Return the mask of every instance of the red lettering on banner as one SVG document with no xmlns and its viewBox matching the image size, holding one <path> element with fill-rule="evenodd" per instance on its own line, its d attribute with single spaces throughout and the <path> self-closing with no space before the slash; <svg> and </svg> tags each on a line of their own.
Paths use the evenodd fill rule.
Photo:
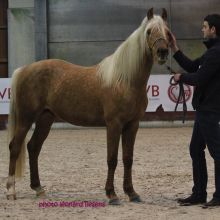
<svg viewBox="0 0 220 220">
<path fill-rule="evenodd" d="M 152 88 L 152 96 L 155 96 L 153 97 L 158 96 L 159 96 L 159 86 L 157 85 L 153 85 Z"/>
<path fill-rule="evenodd" d="M 0 95 L 1 99 L 3 99 L 7 90 L 7 88 L 5 88 L 3 92 L 3 94 L 0 90 Z"/>
<path fill-rule="evenodd" d="M 151 87 L 151 95 L 154 97 L 159 96 L 159 86 L 157 85 L 150 85 L 152 86 L 148 85 L 146 90 L 148 94 L 150 90 Z"/>
<path fill-rule="evenodd" d="M 8 88 L 8 99 L 12 98 L 11 97 L 11 88 Z"/>
<path fill-rule="evenodd" d="M 11 95 L 11 89 L 10 88 L 6 88 L 2 91 L 0 91 L 0 98 L 3 100 L 7 95 L 7 99 L 10 99 Z"/>
</svg>

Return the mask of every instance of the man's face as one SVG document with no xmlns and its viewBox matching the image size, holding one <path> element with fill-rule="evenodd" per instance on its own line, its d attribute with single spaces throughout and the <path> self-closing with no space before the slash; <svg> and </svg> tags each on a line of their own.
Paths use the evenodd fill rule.
<svg viewBox="0 0 220 220">
<path fill-rule="evenodd" d="M 204 39 L 205 38 L 215 38 L 216 36 L 216 32 L 215 27 L 210 28 L 208 22 L 206 21 L 204 21 L 202 29 Z"/>
</svg>

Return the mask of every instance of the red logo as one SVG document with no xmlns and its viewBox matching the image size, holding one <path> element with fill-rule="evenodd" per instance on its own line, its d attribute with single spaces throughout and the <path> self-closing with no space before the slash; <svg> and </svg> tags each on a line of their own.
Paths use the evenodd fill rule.
<svg viewBox="0 0 220 220">
<path fill-rule="evenodd" d="M 178 84 L 176 85 L 170 85 L 168 89 L 168 96 L 172 102 L 177 103 L 178 98 L 179 94 L 179 86 Z M 184 87 L 185 98 L 186 102 L 191 98 L 192 93 L 191 89 L 189 85 L 185 85 L 185 84 L 183 85 Z M 183 103 L 183 98 L 181 98 L 180 101 L 180 103 Z"/>
</svg>

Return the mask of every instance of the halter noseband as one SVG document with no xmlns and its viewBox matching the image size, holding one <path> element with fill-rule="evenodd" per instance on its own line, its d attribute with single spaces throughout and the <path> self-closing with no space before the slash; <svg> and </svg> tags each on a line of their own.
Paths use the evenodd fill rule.
<svg viewBox="0 0 220 220">
<path fill-rule="evenodd" d="M 166 39 L 161 37 L 155 40 L 150 48 L 152 51 L 155 45 L 158 41 L 162 40 L 166 42 Z"/>
</svg>

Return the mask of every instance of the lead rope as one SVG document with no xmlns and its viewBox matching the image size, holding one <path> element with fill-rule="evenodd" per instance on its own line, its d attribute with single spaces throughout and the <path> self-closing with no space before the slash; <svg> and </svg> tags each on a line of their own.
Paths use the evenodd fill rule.
<svg viewBox="0 0 220 220">
<path fill-rule="evenodd" d="M 180 103 L 181 97 L 183 101 L 183 112 L 182 123 L 186 122 L 185 121 L 185 119 L 187 111 L 187 107 L 185 98 L 185 94 L 184 87 L 182 82 L 176 82 L 174 81 L 174 77 L 173 75 L 170 79 L 170 85 L 179 85 L 179 93 L 177 101 L 175 107 L 174 111 L 176 112 L 177 110 L 177 108 Z M 167 68 L 171 73 L 172 74 L 176 74 L 176 72 L 172 70 L 168 65 Z"/>
</svg>

